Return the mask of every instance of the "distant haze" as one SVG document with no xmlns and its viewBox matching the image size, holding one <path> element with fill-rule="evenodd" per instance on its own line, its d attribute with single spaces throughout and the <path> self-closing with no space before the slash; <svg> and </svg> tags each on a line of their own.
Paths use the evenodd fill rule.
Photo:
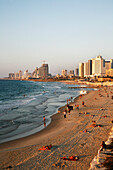
<svg viewBox="0 0 113 170">
<path fill-rule="evenodd" d="M 29 72 L 33 72 L 36 67 L 40 67 L 44 60 L 48 63 L 51 75 L 61 73 L 62 68 L 67 70 L 74 69 L 78 66 L 79 62 L 85 62 L 89 59 L 93 58 L 100 54 L 104 59 L 108 60 L 113 58 L 113 0 L 47 0 L 0 0 L 0 78 L 7 77 L 9 72 L 17 72 L 20 70 L 24 71 L 28 68 Z"/>
</svg>

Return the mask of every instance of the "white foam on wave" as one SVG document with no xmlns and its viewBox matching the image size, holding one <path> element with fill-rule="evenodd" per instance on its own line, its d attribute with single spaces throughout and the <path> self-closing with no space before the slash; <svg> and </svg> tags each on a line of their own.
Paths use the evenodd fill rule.
<svg viewBox="0 0 113 170">
<path fill-rule="evenodd" d="M 60 89 L 62 88 L 59 86 L 54 86 L 55 88 Z"/>
</svg>

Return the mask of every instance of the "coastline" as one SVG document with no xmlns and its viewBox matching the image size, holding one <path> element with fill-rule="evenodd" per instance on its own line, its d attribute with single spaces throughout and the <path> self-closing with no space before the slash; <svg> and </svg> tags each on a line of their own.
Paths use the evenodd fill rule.
<svg viewBox="0 0 113 170">
<path fill-rule="evenodd" d="M 101 89 L 101 93 L 105 95 L 101 99 L 98 95 L 99 91 L 91 91 L 86 95 L 84 95 L 80 100 L 78 96 L 71 105 L 75 105 L 75 103 L 80 105 L 80 109 L 71 111 L 71 115 L 67 114 L 67 118 L 65 120 L 62 113 L 66 107 L 64 106 L 59 109 L 59 112 L 52 116 L 52 120 L 50 124 L 46 128 L 39 132 L 30 136 L 13 141 L 0 144 L 0 149 L 2 166 L 0 167 L 3 168 L 7 167 L 10 165 L 15 168 L 29 167 L 32 160 L 32 167 L 35 167 L 41 169 L 50 167 L 50 169 L 54 169 L 60 167 L 60 168 L 64 167 L 64 169 L 69 168 L 77 169 L 88 168 L 91 161 L 94 157 L 100 147 L 102 140 L 106 140 L 108 138 L 108 134 L 111 128 L 112 124 L 108 123 L 113 117 L 111 113 L 110 106 L 112 109 L 111 102 L 112 102 L 111 97 L 111 93 L 109 98 L 106 97 L 103 89 Z M 76 153 L 81 159 L 77 162 L 67 162 L 59 159 L 61 158 L 59 157 L 71 155 Z M 42 146 L 46 145 L 51 143 L 53 147 L 51 151 L 43 152 L 39 152 L 38 149 Z M 101 128 L 97 127 L 95 128 L 89 127 L 93 119 L 102 124 Z M 105 119 L 99 117 L 104 114 L 108 114 L 109 118 Z M 99 110 L 106 102 L 106 111 Z M 86 103 L 86 107 L 82 107 L 81 103 L 83 99 Z M 78 113 L 85 111 L 90 113 L 88 115 L 80 114 Z M 83 130 L 87 128 L 89 133 L 84 133 Z M 14 156 L 16 153 L 17 157 L 15 159 Z M 94 114 L 94 118 L 91 116 L 88 116 Z M 37 164 L 36 161 L 36 157 L 38 157 Z M 95 96 L 98 100 L 94 100 Z M 95 139 L 96 143 L 92 143 Z M 111 89 L 106 89 L 109 91 Z M 93 96 L 93 101 L 91 102 Z M 45 156 L 46 153 L 46 158 Z"/>
</svg>

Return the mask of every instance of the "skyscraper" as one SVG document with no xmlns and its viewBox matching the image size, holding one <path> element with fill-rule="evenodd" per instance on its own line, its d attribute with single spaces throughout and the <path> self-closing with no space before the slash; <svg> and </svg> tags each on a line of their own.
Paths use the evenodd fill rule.
<svg viewBox="0 0 113 170">
<path fill-rule="evenodd" d="M 22 71 L 20 69 L 19 74 L 19 79 L 22 79 Z"/>
<path fill-rule="evenodd" d="M 101 76 L 105 76 L 105 60 L 101 57 L 103 56 L 97 56 L 97 57 L 92 59 L 92 75 Z"/>
<path fill-rule="evenodd" d="M 110 60 L 111 65 L 111 69 L 113 69 L 113 59 Z"/>
<path fill-rule="evenodd" d="M 48 69 L 48 64 L 42 64 L 42 65 L 38 70 L 38 74 L 39 78 L 46 79 L 48 78 L 49 68 Z"/>
<path fill-rule="evenodd" d="M 84 63 L 80 63 L 79 66 L 79 74 L 80 78 L 84 78 Z"/>
<path fill-rule="evenodd" d="M 87 77 L 89 75 L 88 70 L 88 62 L 84 62 L 84 77 Z"/>
<path fill-rule="evenodd" d="M 91 75 L 92 75 L 92 60 L 88 60 L 88 74 Z"/>
</svg>

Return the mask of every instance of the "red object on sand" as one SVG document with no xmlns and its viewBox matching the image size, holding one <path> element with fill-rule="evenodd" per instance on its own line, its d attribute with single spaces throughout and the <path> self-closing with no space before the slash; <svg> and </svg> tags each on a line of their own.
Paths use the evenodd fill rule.
<svg viewBox="0 0 113 170">
<path fill-rule="evenodd" d="M 69 157 L 63 157 L 60 159 L 71 161 L 77 161 L 79 158 L 76 156 L 71 156 Z"/>
<path fill-rule="evenodd" d="M 37 150 L 50 150 L 52 147 L 51 143 L 48 147 L 48 145 L 46 146 L 44 146 Z"/>
</svg>

